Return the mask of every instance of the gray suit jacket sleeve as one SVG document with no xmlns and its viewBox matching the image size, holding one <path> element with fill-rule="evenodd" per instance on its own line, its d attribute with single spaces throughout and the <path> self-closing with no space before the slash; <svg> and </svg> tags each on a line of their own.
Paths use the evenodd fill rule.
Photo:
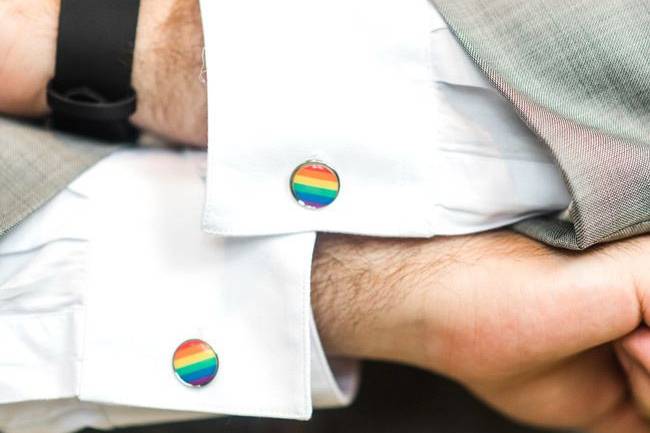
<svg viewBox="0 0 650 433">
<path fill-rule="evenodd" d="M 572 249 L 583 249 L 596 244 L 650 231 L 650 54 L 650 3 L 644 0 L 586 0 L 575 2 L 560 0 L 433 0 L 461 43 L 491 81 L 514 105 L 525 122 L 548 146 L 563 174 L 573 199 L 569 220 L 548 217 L 525 221 L 515 227 L 522 232 L 552 245 Z"/>
</svg>

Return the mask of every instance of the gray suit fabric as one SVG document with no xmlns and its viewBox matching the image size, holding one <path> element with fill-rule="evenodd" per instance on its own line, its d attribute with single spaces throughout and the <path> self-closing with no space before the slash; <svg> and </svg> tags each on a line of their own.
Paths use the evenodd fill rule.
<svg viewBox="0 0 650 433">
<path fill-rule="evenodd" d="M 0 202 L 0 237 L 18 224 L 55 195 L 85 170 L 112 151 L 114 147 L 95 144 L 79 138 L 63 135 L 24 123 L 0 117 Z"/>
<path fill-rule="evenodd" d="M 517 225 L 516 229 L 551 245 L 571 249 L 582 249 L 603 242 L 624 238 L 650 230 L 650 3 L 646 0 L 579 0 L 568 2 L 564 0 L 432 0 L 461 43 L 491 81 L 516 108 L 524 121 L 547 144 L 563 174 L 573 199 L 569 220 L 551 216 L 529 220 Z"/>
</svg>

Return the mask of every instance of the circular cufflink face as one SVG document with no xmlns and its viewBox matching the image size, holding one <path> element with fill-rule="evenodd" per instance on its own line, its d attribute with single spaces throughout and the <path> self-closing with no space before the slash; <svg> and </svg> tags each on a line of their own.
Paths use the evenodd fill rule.
<svg viewBox="0 0 650 433">
<path fill-rule="evenodd" d="M 320 209 L 329 206 L 337 198 L 340 188 L 340 181 L 337 173 L 330 167 L 323 163 L 315 161 L 309 161 L 297 167 L 294 171 L 291 177 L 291 190 L 294 197 L 298 203 L 304 207 L 311 209 Z"/>
<path fill-rule="evenodd" d="M 195 339 L 183 342 L 176 350 L 173 357 L 173 365 L 174 371 L 178 379 L 184 384 L 193 387 L 202 387 L 208 384 L 214 379 L 218 372 L 219 364 L 217 355 L 210 345 L 201 340 Z"/>
</svg>

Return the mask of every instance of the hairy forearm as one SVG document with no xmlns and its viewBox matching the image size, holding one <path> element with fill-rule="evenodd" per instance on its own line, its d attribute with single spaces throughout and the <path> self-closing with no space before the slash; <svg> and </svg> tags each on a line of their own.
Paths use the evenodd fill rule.
<svg viewBox="0 0 650 433">
<path fill-rule="evenodd" d="M 138 108 L 132 119 L 134 124 L 171 140 L 190 144 L 203 145 L 207 144 L 207 89 L 201 78 L 202 67 L 203 34 L 198 0 L 142 0 L 135 48 L 132 79 L 134 87 L 138 93 Z M 14 115 L 31 116 L 41 116 L 47 113 L 45 86 L 54 74 L 60 0 L 7 0 L 0 3 L 0 112 Z"/>
<path fill-rule="evenodd" d="M 323 343 L 330 354 L 358 358 L 391 360 L 413 363 L 423 353 L 416 353 L 429 329 L 429 317 L 425 300 L 429 297 L 422 291 L 422 287 L 430 287 L 428 280 L 432 280 L 443 263 L 436 244 L 426 240 L 387 239 L 321 234 L 317 242 L 312 272 L 312 305 Z"/>
<path fill-rule="evenodd" d="M 202 145 L 207 144 L 207 91 L 205 83 L 200 79 L 203 66 L 202 50 L 204 45 L 201 19 L 198 0 L 142 0 L 139 26 L 134 57 L 133 84 L 139 96 L 138 110 L 133 117 L 133 122 L 142 128 L 154 131 L 161 135 L 191 144 Z"/>
</svg>

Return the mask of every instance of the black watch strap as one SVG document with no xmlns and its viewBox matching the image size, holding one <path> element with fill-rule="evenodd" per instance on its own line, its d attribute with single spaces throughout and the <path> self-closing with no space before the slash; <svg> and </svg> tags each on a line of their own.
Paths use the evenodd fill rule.
<svg viewBox="0 0 650 433">
<path fill-rule="evenodd" d="M 55 128 L 95 137 L 109 141 L 135 141 L 138 131 L 130 124 L 129 118 L 136 110 L 136 95 L 131 85 L 132 67 L 140 0 L 61 0 L 55 75 L 48 85 L 47 94 L 48 103 L 52 111 L 52 123 Z"/>
</svg>

